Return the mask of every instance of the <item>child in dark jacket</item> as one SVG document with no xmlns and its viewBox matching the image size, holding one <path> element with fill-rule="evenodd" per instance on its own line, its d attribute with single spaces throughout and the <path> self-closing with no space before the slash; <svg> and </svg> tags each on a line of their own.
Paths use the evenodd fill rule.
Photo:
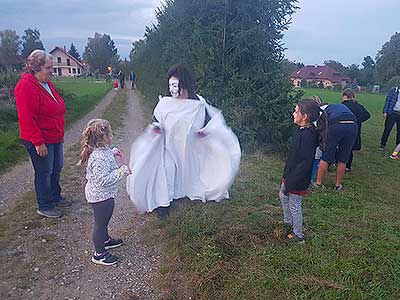
<svg viewBox="0 0 400 300">
<path fill-rule="evenodd" d="M 342 97 L 343 101 L 342 104 L 346 105 L 356 117 L 358 128 L 358 132 L 353 147 L 346 165 L 346 170 L 347 172 L 351 171 L 352 164 L 353 160 L 353 151 L 357 151 L 361 149 L 361 127 L 363 122 L 367 121 L 370 117 L 370 115 L 363 105 L 359 104 L 355 98 L 355 94 L 353 90 L 349 88 L 344 91 Z"/>
<path fill-rule="evenodd" d="M 284 216 L 284 225 L 288 228 L 293 228 L 292 232 L 287 235 L 288 241 L 296 243 L 304 243 L 302 229 L 303 218 L 302 211 L 302 197 L 307 194 L 312 172 L 315 153 L 318 143 L 318 134 L 313 122 L 319 118 L 320 114 L 320 108 L 316 101 L 312 99 L 303 99 L 297 105 L 293 114 L 295 124 L 299 126 L 296 132 L 289 150 L 285 165 L 283 178 L 281 188 L 279 194 Z"/>
</svg>

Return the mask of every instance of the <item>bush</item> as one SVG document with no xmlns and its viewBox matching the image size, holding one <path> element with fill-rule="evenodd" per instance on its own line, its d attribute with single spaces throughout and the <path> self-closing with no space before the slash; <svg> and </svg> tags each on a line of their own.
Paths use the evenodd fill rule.
<svg viewBox="0 0 400 300">
<path fill-rule="evenodd" d="M 391 78 L 384 86 L 384 92 L 386 92 L 391 88 L 395 86 L 400 87 L 400 76 L 395 76 Z"/>
<path fill-rule="evenodd" d="M 333 89 L 335 91 L 342 91 L 342 86 L 339 84 L 334 84 Z"/>
<path fill-rule="evenodd" d="M 289 26 L 286 20 L 295 10 L 295 0 L 250 1 L 189 1 L 178 0 L 174 1 L 166 1 L 162 8 L 157 11 L 157 25 L 146 30 L 145 39 L 135 43 L 130 57 L 133 62 L 133 68 L 138 76 L 137 85 L 146 98 L 155 101 L 162 90 L 160 85 L 169 67 L 175 64 L 185 62 L 193 68 L 198 84 L 198 92 L 214 105 L 222 109 L 228 124 L 234 130 L 245 149 L 250 149 L 267 144 L 278 145 L 286 142 L 292 125 L 290 116 L 294 103 L 299 100 L 300 94 L 293 92 L 293 85 L 284 75 L 281 69 L 281 61 L 283 57 L 282 32 Z"/>
<path fill-rule="evenodd" d="M 8 104 L 10 104 L 14 103 L 14 94 L 13 92 L 15 87 L 19 80 L 21 75 L 20 73 L 12 72 L 8 72 L 4 73 L 0 73 L 0 100 L 7 100 Z"/>
</svg>

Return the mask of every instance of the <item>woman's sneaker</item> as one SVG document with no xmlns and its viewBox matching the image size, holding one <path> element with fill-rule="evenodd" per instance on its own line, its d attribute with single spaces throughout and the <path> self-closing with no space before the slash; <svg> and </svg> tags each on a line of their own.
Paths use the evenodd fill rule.
<svg viewBox="0 0 400 300">
<path fill-rule="evenodd" d="M 47 210 L 38 209 L 37 212 L 40 215 L 49 218 L 60 218 L 64 215 L 62 213 L 55 209 L 51 209 Z"/>
<path fill-rule="evenodd" d="M 121 239 L 114 239 L 110 238 L 109 240 L 105 242 L 105 248 L 106 250 L 119 247 L 120 246 L 123 244 L 123 240 Z"/>
<path fill-rule="evenodd" d="M 116 264 L 119 260 L 120 259 L 116 256 L 115 256 L 108 252 L 105 252 L 105 253 L 98 255 L 95 252 L 92 257 L 92 262 L 96 264 L 108 266 Z"/>
</svg>

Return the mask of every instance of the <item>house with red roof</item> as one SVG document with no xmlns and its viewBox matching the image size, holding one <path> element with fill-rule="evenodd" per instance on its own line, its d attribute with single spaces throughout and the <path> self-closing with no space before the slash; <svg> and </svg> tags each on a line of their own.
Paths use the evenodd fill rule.
<svg viewBox="0 0 400 300">
<path fill-rule="evenodd" d="M 310 83 L 314 83 L 318 85 L 323 84 L 324 88 L 331 87 L 336 85 L 340 85 L 343 87 L 351 83 L 351 79 L 349 77 L 342 74 L 333 68 L 328 66 L 311 65 L 307 65 L 298 70 L 293 72 L 290 77 L 295 87 L 301 87 L 301 82 L 305 80 Z"/>
<path fill-rule="evenodd" d="M 56 76 L 74 77 L 79 76 L 82 74 L 85 66 L 82 62 L 74 57 L 66 51 L 65 47 L 63 48 L 59 47 L 55 47 L 50 53 L 53 57 L 53 75 Z"/>
</svg>

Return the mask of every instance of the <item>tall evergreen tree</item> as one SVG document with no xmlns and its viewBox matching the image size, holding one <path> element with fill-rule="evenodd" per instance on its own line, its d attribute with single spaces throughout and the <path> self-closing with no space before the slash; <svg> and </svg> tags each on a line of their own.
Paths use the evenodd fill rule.
<svg viewBox="0 0 400 300">
<path fill-rule="evenodd" d="M 21 55 L 22 53 L 23 58 L 27 58 L 32 51 L 37 49 L 41 49 L 44 50 L 44 48 L 43 44 L 40 39 L 40 33 L 38 29 L 31 29 L 29 28 L 24 31 L 24 35 L 22 37 L 22 45 L 23 49 Z"/>
<path fill-rule="evenodd" d="M 8 69 L 15 66 L 20 63 L 19 50 L 20 52 L 20 45 L 21 43 L 17 34 L 15 30 L 4 30 L 0 32 L 0 68 L 4 69 Z"/>
<path fill-rule="evenodd" d="M 74 44 L 72 43 L 71 42 L 70 49 L 69 48 L 68 53 L 74 57 L 75 58 L 79 60 L 80 60 L 80 55 L 77 50 Z"/>
<path fill-rule="evenodd" d="M 376 57 L 376 77 L 379 82 L 385 83 L 395 76 L 399 76 L 400 72 L 400 33 L 396 32 L 389 41 L 384 44 L 381 49 L 378 53 Z"/>
<path fill-rule="evenodd" d="M 297 96 L 292 90 L 292 85 L 282 73 L 281 66 L 284 48 L 282 43 L 283 31 L 287 29 L 290 22 L 290 16 L 296 9 L 296 0 L 247 0 L 218 0 L 214 1 L 200 0 L 168 0 L 156 11 L 157 25 L 146 29 L 145 39 L 135 44 L 131 56 L 135 69 L 142 79 L 138 82 L 145 94 L 155 96 L 154 86 L 161 80 L 169 66 L 185 61 L 194 69 L 197 79 L 199 92 L 206 96 L 215 105 L 223 109 L 228 122 L 234 128 L 242 142 L 249 147 L 267 143 L 279 143 L 286 140 L 291 125 L 289 112 Z"/>
<path fill-rule="evenodd" d="M 89 38 L 83 54 L 83 58 L 89 63 L 90 67 L 93 71 L 97 70 L 103 74 L 107 72 L 107 67 L 115 65 L 119 60 L 119 56 L 117 53 L 117 49 L 113 41 L 109 35 L 96 33 L 93 38 Z"/>
<path fill-rule="evenodd" d="M 361 71 L 361 79 L 360 83 L 365 86 L 370 86 L 375 83 L 374 82 L 375 64 L 375 63 L 371 56 L 366 56 L 365 58 L 364 56 L 364 61 L 362 62 L 363 68 Z"/>
</svg>

